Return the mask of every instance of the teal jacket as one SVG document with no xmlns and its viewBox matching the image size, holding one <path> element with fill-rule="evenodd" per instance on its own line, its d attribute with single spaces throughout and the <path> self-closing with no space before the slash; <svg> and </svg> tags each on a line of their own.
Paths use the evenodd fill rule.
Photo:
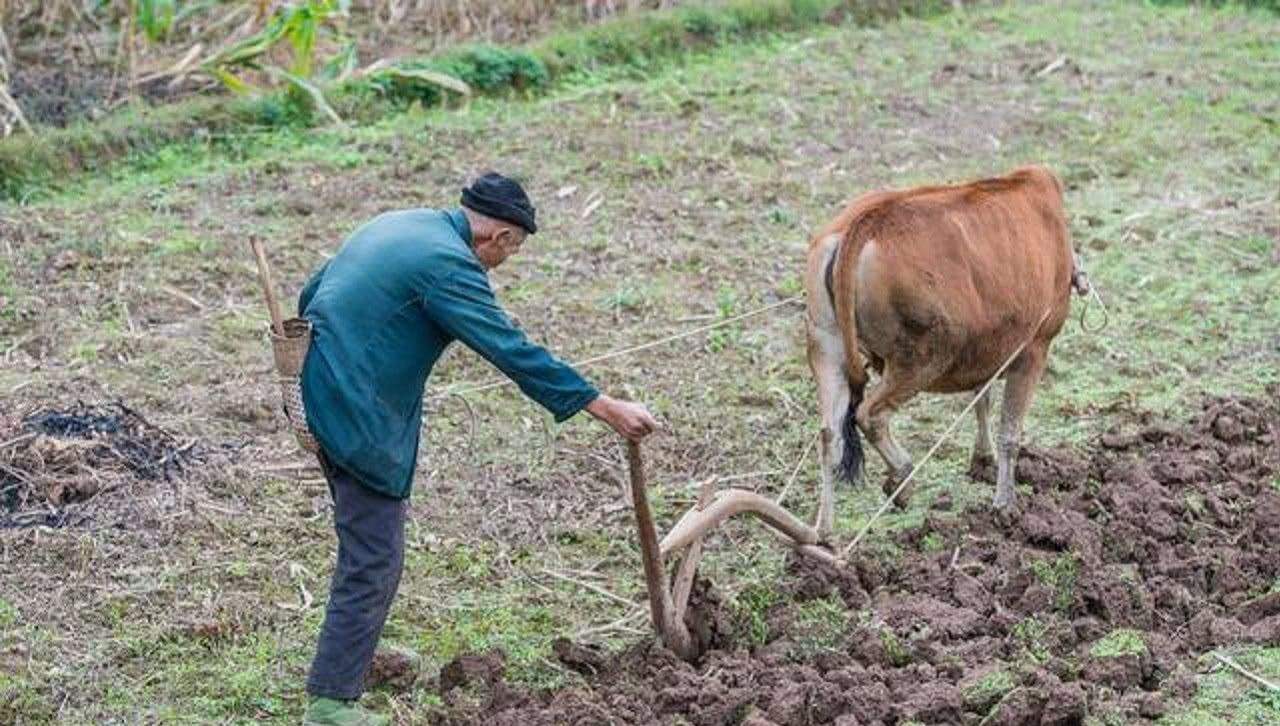
<svg viewBox="0 0 1280 726">
<path fill-rule="evenodd" d="M 525 394 L 553 413 L 559 422 L 572 416 L 596 398 L 599 392 L 572 368 L 527 339 L 498 305 L 484 269 L 473 252 L 470 225 L 461 210 L 411 209 L 382 214 L 355 231 L 334 255 L 306 284 L 299 298 L 299 313 L 313 324 L 313 340 L 300 378 L 309 426 L 330 460 L 375 491 L 403 499 L 410 495 L 420 437 L 424 386 L 435 363 L 449 343 L 460 340 L 514 380 Z"/>
</svg>

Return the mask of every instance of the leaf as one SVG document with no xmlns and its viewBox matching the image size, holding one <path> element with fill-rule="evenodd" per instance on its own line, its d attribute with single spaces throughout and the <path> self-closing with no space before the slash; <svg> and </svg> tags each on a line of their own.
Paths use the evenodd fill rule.
<svg viewBox="0 0 1280 726">
<path fill-rule="evenodd" d="M 321 77 L 330 82 L 342 82 L 349 78 L 356 69 L 358 62 L 355 41 L 348 43 L 337 53 L 325 63 L 320 73 Z"/>
<path fill-rule="evenodd" d="M 321 13 L 316 12 L 312 3 L 290 11 L 285 22 L 286 36 L 294 50 L 294 59 L 291 69 L 292 74 L 304 77 L 310 77 L 313 63 L 316 37 Z"/>
<path fill-rule="evenodd" d="M 330 105 L 319 87 L 308 80 L 283 69 L 273 66 L 265 66 L 265 70 L 274 77 L 283 78 L 294 87 L 307 94 L 315 106 L 332 120 L 335 124 L 346 125 L 343 120 Z"/>
<path fill-rule="evenodd" d="M 160 40 L 172 26 L 176 10 L 176 0 L 135 0 L 135 8 L 138 22 L 147 37 L 152 41 Z"/>
<path fill-rule="evenodd" d="M 231 91 L 238 94 L 247 94 L 256 88 L 225 68 L 213 68 L 208 71 Z"/>
<path fill-rule="evenodd" d="M 205 61 L 205 67 L 235 65 L 242 65 L 255 60 L 271 49 L 285 35 L 285 28 L 281 18 L 277 17 L 272 19 L 264 29 L 258 33 L 243 39 L 219 51 Z"/>
<path fill-rule="evenodd" d="M 392 66 L 378 69 L 368 74 L 370 78 L 386 77 L 419 80 L 465 95 L 471 95 L 471 87 L 465 82 L 453 76 L 441 72 L 424 69 L 414 69 Z"/>
</svg>

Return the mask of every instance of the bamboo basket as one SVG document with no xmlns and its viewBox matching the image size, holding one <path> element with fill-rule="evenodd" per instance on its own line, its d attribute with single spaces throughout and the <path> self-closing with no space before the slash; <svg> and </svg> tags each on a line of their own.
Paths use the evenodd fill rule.
<svg viewBox="0 0 1280 726">
<path fill-rule="evenodd" d="M 282 407 L 291 430 L 301 448 L 312 453 L 320 451 L 318 443 L 309 429 L 306 419 L 306 410 L 301 391 L 300 378 L 311 340 L 311 324 L 303 318 L 292 318 L 282 322 L 284 334 L 280 334 L 272 327 L 267 328 L 282 394 Z"/>
</svg>

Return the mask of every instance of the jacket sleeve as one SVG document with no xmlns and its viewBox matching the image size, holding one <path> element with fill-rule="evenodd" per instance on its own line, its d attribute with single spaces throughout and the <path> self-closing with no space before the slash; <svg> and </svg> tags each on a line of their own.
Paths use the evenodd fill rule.
<svg viewBox="0 0 1280 726">
<path fill-rule="evenodd" d="M 574 369 L 528 339 L 500 307 L 484 273 L 477 269 L 454 270 L 437 280 L 422 296 L 429 315 L 443 330 L 482 356 L 514 381 L 526 395 L 554 414 L 557 422 L 568 419 L 594 400 L 600 393 Z"/>
<path fill-rule="evenodd" d="M 325 272 L 329 264 L 328 259 L 311 277 L 305 285 L 300 293 L 298 303 L 298 313 L 300 317 L 305 311 L 319 286 Z"/>
</svg>

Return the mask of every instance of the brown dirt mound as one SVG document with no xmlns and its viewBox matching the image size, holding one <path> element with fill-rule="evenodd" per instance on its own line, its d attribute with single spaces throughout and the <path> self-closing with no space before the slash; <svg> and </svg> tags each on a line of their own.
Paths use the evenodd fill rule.
<svg viewBox="0 0 1280 726">
<path fill-rule="evenodd" d="M 946 501 L 929 513 L 923 526 L 896 535 L 901 553 L 860 556 L 845 570 L 792 561 L 786 610 L 812 598 L 839 597 L 849 609 L 842 640 L 837 648 L 798 655 L 786 648 L 788 632 L 771 633 L 778 640 L 752 652 L 722 644 L 693 666 L 652 644 L 639 645 L 611 659 L 594 658 L 587 685 L 540 693 L 518 693 L 503 685 L 500 671 L 486 670 L 487 695 L 463 702 L 446 698 L 447 707 L 432 717 L 438 723 L 539 724 L 646 723 L 735 724 L 896 724 L 901 723 L 1080 724 L 1086 715 L 1119 717 L 1128 722 L 1153 720 L 1194 690 L 1193 657 L 1221 645 L 1280 642 L 1280 593 L 1267 592 L 1280 575 L 1274 544 L 1280 540 L 1280 411 L 1274 402 L 1227 398 L 1208 401 L 1191 424 L 1177 429 L 1157 422 L 1131 432 L 1110 431 L 1089 454 L 1028 451 L 1018 475 L 1034 489 L 1016 516 L 1001 519 L 985 508 L 952 514 Z M 771 613 L 770 622 L 793 622 L 783 613 Z"/>
</svg>

